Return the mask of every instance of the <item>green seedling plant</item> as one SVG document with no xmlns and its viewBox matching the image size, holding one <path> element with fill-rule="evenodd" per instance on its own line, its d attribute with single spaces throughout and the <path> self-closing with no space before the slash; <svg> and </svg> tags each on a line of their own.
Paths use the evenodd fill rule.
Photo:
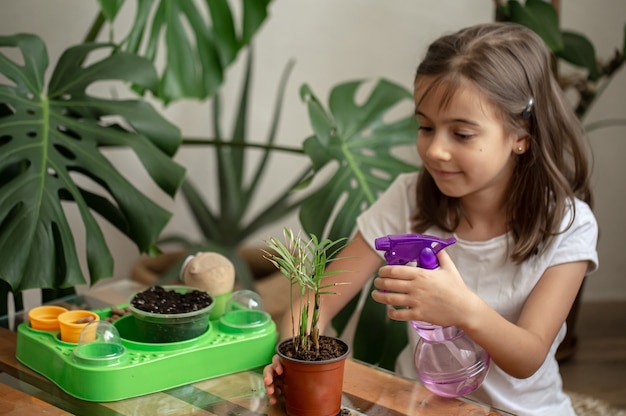
<svg viewBox="0 0 626 416">
<path fill-rule="evenodd" d="M 290 229 L 286 228 L 283 231 L 284 243 L 273 237 L 269 237 L 265 242 L 270 251 L 264 250 L 264 257 L 277 267 L 280 271 L 290 282 L 290 296 L 291 316 L 293 331 L 292 335 L 294 352 L 297 354 L 300 350 L 319 352 L 319 339 L 320 335 L 319 322 L 319 315 L 322 295 L 337 294 L 331 289 L 338 285 L 346 284 L 337 282 L 325 284 L 324 281 L 326 277 L 344 272 L 344 270 L 327 270 L 328 263 L 337 260 L 336 256 L 346 243 L 348 238 L 341 238 L 336 240 L 326 239 L 320 241 L 316 236 L 312 234 L 309 241 L 305 241 L 300 233 L 296 234 Z M 293 307 L 294 301 L 294 286 L 298 287 L 300 296 L 299 313 L 299 321 L 297 325 Z"/>
</svg>

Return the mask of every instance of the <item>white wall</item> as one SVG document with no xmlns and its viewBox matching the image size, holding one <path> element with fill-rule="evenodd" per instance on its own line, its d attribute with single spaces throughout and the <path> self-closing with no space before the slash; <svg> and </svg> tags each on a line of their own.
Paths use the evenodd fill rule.
<svg viewBox="0 0 626 416">
<path fill-rule="evenodd" d="M 324 102 L 332 86 L 348 80 L 384 77 L 410 88 L 414 70 L 427 45 L 442 33 L 476 23 L 493 20 L 493 2 L 488 0 L 443 0 L 436 2 L 424 0 L 273 0 L 269 17 L 256 40 L 256 65 L 251 132 L 258 132 L 264 138 L 279 76 L 286 62 L 292 58 L 297 61 L 289 84 L 279 137 L 280 144 L 298 146 L 310 132 L 305 108 L 298 98 L 298 88 L 306 81 Z M 596 196 L 596 213 L 601 229 L 600 246 L 600 270 L 589 278 L 584 299 L 626 299 L 626 258 L 621 251 L 626 233 L 623 158 L 626 154 L 626 127 L 599 130 L 590 135 L 595 156 L 594 185 Z M 38 34 L 46 41 L 52 65 L 65 48 L 81 41 L 96 12 L 95 0 L 0 0 L 0 25 L 2 33 L 30 32 Z M 562 27 L 583 32 L 593 41 L 600 56 L 606 57 L 623 44 L 626 3 L 609 0 L 566 0 L 562 2 Z M 111 152 L 116 165 L 132 176 L 135 183 L 173 212 L 174 216 L 166 230 L 198 235 L 180 197 L 171 202 L 157 192 L 143 172 L 134 168 L 139 165 L 134 156 L 125 152 Z M 207 136 L 210 129 L 207 123 L 208 105 L 194 102 L 176 103 L 163 111 L 169 119 L 178 125 L 186 136 Z M 622 71 L 591 112 L 587 121 L 608 117 L 626 117 L 626 74 Z M 125 277 L 138 254 L 137 249 L 113 229 L 106 233 L 116 260 L 115 278 Z M 203 182 L 210 183 L 212 159 L 208 153 L 182 149 L 176 159 L 186 166 L 193 178 L 206 178 Z M 272 179 L 284 184 L 291 172 L 299 172 L 297 157 L 273 158 Z M 229 106 L 239 86 L 240 63 L 228 75 Z M 260 233 L 249 242 L 258 245 L 266 235 L 278 233 L 284 224 L 298 227 L 295 217 Z M 261 195 L 271 196 L 277 183 L 263 185 Z M 82 244 L 82 237 L 78 228 L 78 243 Z M 124 20 L 128 22 L 131 17 L 129 12 Z"/>
</svg>

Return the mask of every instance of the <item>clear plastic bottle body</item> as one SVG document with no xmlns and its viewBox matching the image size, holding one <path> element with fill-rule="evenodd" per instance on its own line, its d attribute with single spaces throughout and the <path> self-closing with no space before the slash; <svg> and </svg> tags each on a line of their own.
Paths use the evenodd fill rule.
<svg viewBox="0 0 626 416">
<path fill-rule="evenodd" d="M 416 347 L 414 359 L 417 372 L 421 380 L 430 391 L 440 396 L 447 397 L 460 397 L 471 393 L 479 388 L 487 374 L 490 362 L 490 357 L 484 349 L 472 341 L 460 328 L 453 326 L 443 327 L 417 321 L 410 322 L 421 337 Z"/>
</svg>

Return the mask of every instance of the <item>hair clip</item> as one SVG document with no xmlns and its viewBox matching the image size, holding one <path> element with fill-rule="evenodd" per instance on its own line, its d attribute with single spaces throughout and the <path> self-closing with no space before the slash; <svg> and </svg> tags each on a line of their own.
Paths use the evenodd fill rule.
<svg viewBox="0 0 626 416">
<path fill-rule="evenodd" d="M 532 107 L 534 103 L 534 99 L 531 97 L 528 102 L 527 105 L 522 112 L 522 115 L 523 119 L 529 119 L 531 115 L 531 113 Z"/>
</svg>

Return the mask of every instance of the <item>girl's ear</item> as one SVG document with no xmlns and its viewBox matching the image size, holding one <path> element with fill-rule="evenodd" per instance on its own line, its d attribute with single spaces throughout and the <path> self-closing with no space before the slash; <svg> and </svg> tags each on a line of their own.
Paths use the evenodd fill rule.
<svg viewBox="0 0 626 416">
<path fill-rule="evenodd" d="M 527 136 L 518 136 L 518 137 L 513 143 L 513 153 L 520 155 L 524 153 L 528 150 L 530 144 L 529 137 Z"/>
</svg>

